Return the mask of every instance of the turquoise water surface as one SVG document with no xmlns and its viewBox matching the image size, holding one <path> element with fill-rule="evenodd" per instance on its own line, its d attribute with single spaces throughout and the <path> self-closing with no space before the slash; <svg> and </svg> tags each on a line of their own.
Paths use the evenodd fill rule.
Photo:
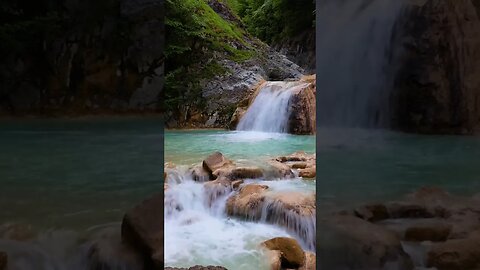
<svg viewBox="0 0 480 270">
<path fill-rule="evenodd" d="M 161 119 L 151 117 L 145 118 L 133 117 L 119 118 L 105 118 L 58 120 L 1 120 L 0 125 L 0 198 L 0 223 L 15 222 L 42 228 L 57 228 L 80 229 L 111 222 L 120 222 L 126 210 L 162 188 L 163 147 L 162 134 L 163 128 Z"/>
<path fill-rule="evenodd" d="M 342 129 L 324 129 L 320 128 L 318 133 L 317 178 L 317 194 L 321 208 L 317 213 L 321 213 L 337 207 L 358 205 L 359 203 L 397 199 L 423 186 L 435 186 L 440 187 L 454 194 L 465 195 L 471 195 L 480 192 L 480 137 L 470 136 L 439 136 L 410 134 L 380 130 Z"/>
<path fill-rule="evenodd" d="M 171 130 L 165 131 L 165 161 L 177 164 L 188 165 L 201 162 L 206 157 L 214 151 L 219 151 L 229 158 L 235 160 L 242 160 L 254 162 L 281 155 L 287 155 L 297 151 L 304 151 L 308 153 L 315 153 L 315 136 L 303 136 L 275 133 L 271 133 L 240 131 L 212 130 L 187 130 L 183 131 Z"/>
</svg>

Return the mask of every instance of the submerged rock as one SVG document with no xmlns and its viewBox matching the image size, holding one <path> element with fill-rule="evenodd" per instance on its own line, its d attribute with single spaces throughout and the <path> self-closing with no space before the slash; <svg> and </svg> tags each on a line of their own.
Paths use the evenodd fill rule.
<svg viewBox="0 0 480 270">
<path fill-rule="evenodd" d="M 156 194 L 130 210 L 126 213 L 123 219 L 121 231 L 123 241 L 132 247 L 136 252 L 142 256 L 144 260 L 144 264 L 147 269 L 163 269 L 164 255 L 163 237 L 164 215 L 164 203 L 163 194 Z"/>
<path fill-rule="evenodd" d="M 266 241 L 261 244 L 269 250 L 279 251 L 279 256 L 281 263 L 281 267 L 290 269 L 293 268 L 298 268 L 304 265 L 306 258 L 305 254 L 300 245 L 296 240 L 292 238 L 282 237 L 278 237 Z"/>
</svg>

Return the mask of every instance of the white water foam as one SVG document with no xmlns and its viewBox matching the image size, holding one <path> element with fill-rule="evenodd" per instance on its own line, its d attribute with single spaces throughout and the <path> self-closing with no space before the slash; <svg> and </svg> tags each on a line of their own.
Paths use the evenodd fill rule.
<svg viewBox="0 0 480 270">
<path fill-rule="evenodd" d="M 255 97 L 254 101 L 240 121 L 237 127 L 237 130 L 248 131 L 258 131 L 278 133 L 286 133 L 288 128 L 289 108 L 289 102 L 291 97 L 294 92 L 308 85 L 307 83 L 295 82 L 285 82 L 278 81 L 274 82 L 266 82 L 259 91 L 258 95 Z"/>
<path fill-rule="evenodd" d="M 194 265 L 220 265 L 232 269 L 270 269 L 259 245 L 263 241 L 276 237 L 296 237 L 278 226 L 261 223 L 243 221 L 228 217 L 225 212 L 226 201 L 233 192 L 227 187 L 223 192 L 216 189 L 209 190 L 201 183 L 194 182 L 187 172 L 180 179 L 177 174 L 167 173 L 176 177 L 166 178 L 169 186 L 165 194 L 165 263 L 169 266 L 186 267 Z"/>
</svg>

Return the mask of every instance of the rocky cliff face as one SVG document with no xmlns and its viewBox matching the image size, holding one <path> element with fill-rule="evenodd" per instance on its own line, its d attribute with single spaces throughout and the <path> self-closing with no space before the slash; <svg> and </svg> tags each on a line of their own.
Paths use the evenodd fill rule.
<svg viewBox="0 0 480 270">
<path fill-rule="evenodd" d="M 306 73 L 311 74 L 315 73 L 316 64 L 315 39 L 316 34 L 314 29 L 311 29 L 304 31 L 293 37 L 286 39 L 281 42 L 271 45 L 274 49 L 287 56 L 287 58 L 294 62 L 304 69 Z"/>
<path fill-rule="evenodd" d="M 400 42 L 403 51 L 399 64 L 400 68 L 396 78 L 394 96 L 394 126 L 402 130 L 427 133 L 459 133 L 463 134 L 478 132 L 480 127 L 480 0 L 424 0 L 420 1 L 411 1 L 402 20 L 405 25 Z"/>
<path fill-rule="evenodd" d="M 223 21 L 242 35 L 242 41 L 224 38 L 216 42 L 222 44 L 221 48 L 215 47 L 212 53 L 212 48 L 205 47 L 201 49 L 192 48 L 201 55 L 200 60 L 194 58 L 187 69 L 200 70 L 207 70 L 209 66 L 215 65 L 220 72 L 212 76 L 199 79 L 199 93 L 194 97 L 182 97 L 184 100 L 177 110 L 167 110 L 166 115 L 166 127 L 171 128 L 224 128 L 228 126 L 233 113 L 240 102 L 251 95 L 254 87 L 264 80 L 274 80 L 297 79 L 303 76 L 304 70 L 285 56 L 246 32 L 245 27 L 242 22 L 223 1 L 211 0 L 205 2 Z M 181 94 L 191 91 L 191 89 L 182 89 Z M 245 54 L 241 57 L 235 56 L 235 52 Z"/>
<path fill-rule="evenodd" d="M 311 76 L 306 76 L 301 80 L 309 83 L 308 87 L 296 93 L 291 97 L 289 107 L 290 114 L 288 122 L 288 132 L 292 134 L 298 134 L 303 135 L 316 133 L 316 76 L 315 75 Z"/>
<path fill-rule="evenodd" d="M 39 37 L 29 50 L 20 50 L 13 53 L 2 51 L 3 60 L 0 66 L 0 114 L 23 114 L 82 113 L 141 111 L 157 111 L 160 107 L 160 95 L 163 84 L 163 71 L 164 15 L 163 0 L 115 0 L 102 2 L 71 0 L 64 0 L 54 7 L 46 10 L 56 12 L 59 18 L 56 25 L 60 31 L 41 31 Z M 12 4 L 11 8 L 23 13 L 23 9 Z M 6 23 L 1 29 L 7 29 Z"/>
</svg>

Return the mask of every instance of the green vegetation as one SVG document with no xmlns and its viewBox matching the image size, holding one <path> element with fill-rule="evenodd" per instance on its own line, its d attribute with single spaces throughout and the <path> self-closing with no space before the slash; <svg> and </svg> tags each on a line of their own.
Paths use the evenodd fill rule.
<svg viewBox="0 0 480 270">
<path fill-rule="evenodd" d="M 311 0 L 172 0 L 166 0 L 166 71 L 165 100 L 166 110 L 175 113 L 182 110 L 184 106 L 200 108 L 204 102 L 201 98 L 201 87 L 200 82 L 210 79 L 217 75 L 225 74 L 227 70 L 219 64 L 217 60 L 226 59 L 241 63 L 253 58 L 263 57 L 257 48 L 261 45 L 251 37 L 255 36 L 268 43 L 280 41 L 286 37 L 290 37 L 314 26 L 314 16 L 315 2 Z M 225 14 L 217 14 L 208 3 L 222 7 Z"/>
<path fill-rule="evenodd" d="M 314 13 L 315 7 L 315 1 L 311 0 L 229 0 L 236 3 L 231 5 L 237 6 L 238 14 L 243 20 L 247 26 L 249 32 L 268 43 L 278 42 L 288 37 L 294 36 L 300 32 L 305 30 L 314 28 L 315 22 L 315 17 Z"/>
<path fill-rule="evenodd" d="M 245 41 L 246 31 L 234 22 L 225 20 L 210 7 L 205 0 L 166 0 L 166 7 L 166 45 L 166 70 L 165 103 L 167 111 L 179 110 L 182 105 L 201 105 L 203 101 L 199 99 L 201 90 L 199 84 L 200 80 L 210 79 L 217 75 L 225 74 L 227 70 L 217 63 L 214 56 L 215 52 L 223 54 L 229 59 L 238 62 L 250 59 L 255 53 L 251 45 Z"/>
</svg>

